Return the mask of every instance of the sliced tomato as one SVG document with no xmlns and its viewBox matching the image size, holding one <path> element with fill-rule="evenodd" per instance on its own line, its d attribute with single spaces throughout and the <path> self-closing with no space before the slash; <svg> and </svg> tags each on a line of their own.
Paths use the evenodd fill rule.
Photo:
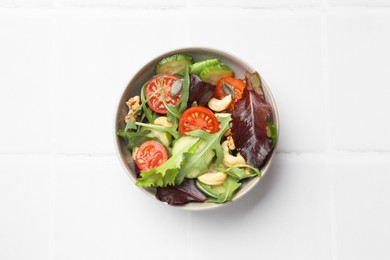
<svg viewBox="0 0 390 260">
<path fill-rule="evenodd" d="M 162 96 L 161 91 L 156 92 L 159 88 L 163 89 L 166 103 L 172 106 L 176 106 L 180 101 L 181 93 L 175 97 L 171 97 L 170 92 L 173 83 L 178 79 L 176 76 L 168 74 L 163 74 L 157 76 L 150 79 L 145 88 L 145 96 L 147 100 L 153 93 L 155 93 L 148 101 L 147 103 L 150 108 L 157 113 L 162 114 L 166 114 L 167 110 L 164 105 L 162 101 Z"/>
<path fill-rule="evenodd" d="M 137 167 L 141 170 L 148 170 L 152 168 L 155 168 L 163 164 L 168 158 L 167 152 L 165 148 L 162 144 L 158 142 L 153 140 L 149 140 L 142 144 L 138 149 L 135 156 L 135 160 Z"/>
<path fill-rule="evenodd" d="M 234 78 L 223 78 L 218 81 L 215 89 L 213 93 L 213 97 L 220 99 L 224 98 L 226 95 L 223 90 L 222 86 L 224 82 L 232 86 L 235 95 L 227 110 L 227 112 L 231 112 L 234 108 L 234 104 L 238 101 L 237 100 L 242 98 L 242 94 L 245 87 L 245 83 L 241 80 Z"/>
<path fill-rule="evenodd" d="M 216 117 L 212 111 L 207 108 L 200 106 L 196 106 L 188 109 L 183 113 L 180 119 L 179 124 L 179 132 L 182 137 L 186 133 L 198 129 L 206 131 L 210 133 L 214 133 L 218 131 L 219 127 L 218 121 Z"/>
</svg>

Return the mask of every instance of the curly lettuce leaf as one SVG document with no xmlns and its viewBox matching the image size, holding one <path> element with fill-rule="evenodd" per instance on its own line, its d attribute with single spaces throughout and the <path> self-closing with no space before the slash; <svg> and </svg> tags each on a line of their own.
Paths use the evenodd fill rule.
<svg viewBox="0 0 390 260">
<path fill-rule="evenodd" d="M 222 192 L 220 186 L 212 186 L 204 184 L 199 181 L 197 181 L 196 185 L 202 192 L 211 197 L 213 197 L 205 201 L 207 202 L 216 203 L 224 203 L 231 200 L 234 193 L 241 185 L 241 184 L 238 179 L 229 176 L 225 181 L 222 188 Z"/>
<path fill-rule="evenodd" d="M 205 145 L 199 150 L 194 153 L 188 153 L 184 154 L 185 160 L 183 165 L 180 170 L 176 180 L 176 184 L 180 184 L 188 173 L 197 169 L 199 175 L 207 171 L 209 166 L 209 165 L 205 157 L 209 155 L 210 151 L 214 151 L 216 157 L 215 164 L 220 164 L 224 157 L 222 148 L 220 144 L 223 135 L 229 128 L 229 123 L 231 120 L 231 116 L 225 117 L 218 117 L 217 118 L 220 123 L 220 128 L 218 132 L 211 134 L 205 131 L 200 130 L 190 131 L 187 135 L 200 138 L 204 141 Z"/>
<path fill-rule="evenodd" d="M 181 147 L 180 149 L 176 150 L 174 154 L 163 164 L 156 168 L 153 168 L 147 171 L 141 171 L 140 178 L 136 182 L 136 186 L 147 187 L 165 187 L 168 185 L 175 185 L 175 179 L 178 173 L 184 158 L 184 153 L 193 153 L 199 140 L 198 138 L 194 138 L 189 141 L 187 146 Z"/>
</svg>

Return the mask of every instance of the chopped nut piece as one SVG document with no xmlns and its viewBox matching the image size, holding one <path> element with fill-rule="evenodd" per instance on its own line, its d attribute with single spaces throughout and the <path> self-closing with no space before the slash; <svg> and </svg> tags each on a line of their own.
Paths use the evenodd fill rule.
<svg viewBox="0 0 390 260">
<path fill-rule="evenodd" d="M 227 137 L 228 145 L 229 149 L 231 150 L 235 150 L 236 148 L 234 142 L 234 141 L 231 135 Z"/>
<path fill-rule="evenodd" d="M 129 111 L 125 118 L 125 121 L 127 124 L 130 119 L 134 122 L 137 120 L 137 116 L 132 114 L 137 110 L 140 105 L 140 98 L 139 96 L 135 96 L 131 98 L 130 98 L 126 103 L 129 109 Z"/>
</svg>

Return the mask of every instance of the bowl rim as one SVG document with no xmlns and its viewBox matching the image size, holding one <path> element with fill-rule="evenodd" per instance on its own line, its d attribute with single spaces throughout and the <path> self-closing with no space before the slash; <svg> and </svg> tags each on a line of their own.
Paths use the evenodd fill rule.
<svg viewBox="0 0 390 260">
<path fill-rule="evenodd" d="M 201 51 L 217 53 L 222 57 L 225 56 L 235 61 L 252 72 L 256 71 L 252 66 L 240 58 L 224 50 L 208 47 L 191 46 L 172 49 L 150 59 L 133 72 L 130 76 L 130 79 L 122 91 L 121 90 L 116 104 L 113 129 L 114 128 L 113 134 L 116 153 L 118 159 L 127 175 L 135 185 L 136 179 L 132 172 L 129 169 L 125 162 L 123 153 L 121 151 L 121 143 L 120 139 L 117 135 L 117 126 L 120 110 L 123 106 L 122 101 L 126 92 L 133 80 L 140 72 L 148 67 L 157 60 L 161 60 L 163 58 L 180 52 Z M 251 182 L 246 183 L 246 190 L 238 195 L 233 197 L 231 201 L 220 204 L 212 203 L 196 203 L 203 206 L 191 207 L 192 202 L 181 206 L 170 205 L 160 201 L 153 195 L 144 188 L 136 186 L 146 194 L 153 200 L 167 205 L 173 208 L 178 208 L 183 210 L 196 211 L 201 211 L 219 208 L 229 205 L 243 197 L 253 189 L 267 173 L 274 159 L 279 142 L 280 130 L 279 115 L 275 99 L 270 89 L 262 76 L 261 78 L 262 84 L 266 91 L 267 100 L 270 104 L 273 110 L 274 121 L 277 131 L 277 136 L 275 145 L 265 165 L 261 169 L 261 174 L 259 177 L 255 177 Z"/>
</svg>

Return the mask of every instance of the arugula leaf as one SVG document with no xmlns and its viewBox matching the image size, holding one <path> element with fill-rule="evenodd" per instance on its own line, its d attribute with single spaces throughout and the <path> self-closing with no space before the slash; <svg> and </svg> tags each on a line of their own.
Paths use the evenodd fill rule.
<svg viewBox="0 0 390 260">
<path fill-rule="evenodd" d="M 158 125 L 152 124 L 150 122 L 150 124 L 138 122 L 136 122 L 135 125 L 139 126 L 143 126 L 149 129 L 152 129 L 164 132 L 168 132 L 170 134 L 175 138 L 179 138 L 179 134 L 176 129 L 177 129 L 177 125 L 174 124 L 174 125 L 170 127 L 166 127 Z"/>
<path fill-rule="evenodd" d="M 140 175 L 141 177 L 137 180 L 136 184 L 137 186 L 146 187 L 154 186 L 155 187 L 165 187 L 168 185 L 175 185 L 175 179 L 179 171 L 181 165 L 184 158 L 184 153 L 190 153 L 194 151 L 199 140 L 198 138 L 193 138 L 192 140 L 188 141 L 188 145 L 182 147 L 169 158 L 165 163 L 156 168 L 153 168 L 147 171 L 142 171 Z"/>
<path fill-rule="evenodd" d="M 117 134 L 119 134 L 117 135 L 126 139 L 128 143 L 128 149 L 131 150 L 135 147 L 138 146 L 147 141 L 153 139 L 153 138 L 146 136 L 152 131 L 148 130 L 137 132 L 133 132 L 129 131 L 119 130 Z"/>
<path fill-rule="evenodd" d="M 200 190 L 206 195 L 210 197 L 218 198 L 219 194 L 221 194 L 222 193 L 213 187 L 214 186 L 207 185 L 203 183 L 198 180 L 197 179 L 196 185 L 198 188 Z"/>
<path fill-rule="evenodd" d="M 152 110 L 148 107 L 146 105 L 147 102 L 145 98 L 145 88 L 147 84 L 149 81 L 142 86 L 141 91 L 141 101 L 142 103 L 140 107 L 138 108 L 141 108 L 142 107 L 145 114 L 149 122 L 153 122 L 153 114 Z M 150 100 L 150 97 L 149 98 Z"/>
<path fill-rule="evenodd" d="M 166 101 L 165 100 L 165 95 L 164 91 L 161 91 L 161 93 L 162 101 L 164 105 L 167 110 L 167 119 L 172 122 L 177 122 L 180 118 L 181 114 L 178 111 L 177 106 L 172 106 L 168 105 Z"/>
<path fill-rule="evenodd" d="M 224 157 L 222 148 L 220 144 L 223 135 L 229 128 L 229 123 L 231 120 L 231 116 L 225 117 L 218 117 L 217 118 L 221 125 L 219 131 L 215 133 L 211 134 L 205 131 L 201 130 L 197 130 L 187 133 L 187 135 L 200 138 L 205 142 L 205 145 L 198 150 L 194 153 L 188 153 L 184 154 L 185 160 L 183 165 L 180 170 L 176 180 L 176 184 L 180 184 L 188 173 L 197 169 L 199 175 L 207 171 L 209 166 L 205 159 L 205 158 L 209 153 L 210 151 L 214 151 L 216 157 L 215 164 L 220 164 Z"/>
<path fill-rule="evenodd" d="M 237 165 L 230 167 L 226 169 L 221 167 L 217 167 L 216 170 L 222 172 L 223 172 L 231 176 L 240 180 L 247 178 L 258 176 L 262 175 L 261 174 L 259 169 L 245 164 L 240 164 L 242 165 Z M 245 171 L 245 169 L 249 169 L 249 172 Z"/>
<path fill-rule="evenodd" d="M 126 125 L 124 129 L 125 132 L 128 132 L 130 130 L 137 130 L 137 125 L 136 127 L 135 122 L 130 119 Z"/>
<path fill-rule="evenodd" d="M 219 191 L 219 187 L 217 186 L 212 186 L 204 184 L 199 181 L 197 181 L 197 187 L 203 192 L 207 195 L 214 198 L 212 198 L 205 201 L 207 202 L 216 203 L 223 203 L 232 199 L 233 194 L 241 185 L 242 184 L 238 182 L 239 180 L 235 178 L 229 176 L 225 181 L 223 185 L 223 192 Z"/>
<path fill-rule="evenodd" d="M 185 69 L 184 76 L 184 81 L 180 99 L 179 103 L 175 106 L 171 106 L 166 103 L 165 98 L 165 94 L 163 90 L 161 94 L 162 96 L 162 101 L 167 110 L 167 117 L 169 121 L 176 122 L 180 119 L 181 115 L 187 108 L 187 104 L 189 96 L 189 87 L 190 83 L 189 70 L 189 66 L 187 65 Z"/>
<path fill-rule="evenodd" d="M 179 105 L 178 104 L 180 114 L 182 114 L 187 108 L 187 104 L 189 97 L 189 89 L 190 83 L 189 70 L 189 66 L 187 65 L 185 69 L 184 78 L 184 82 L 183 86 L 182 93 Z"/>
<path fill-rule="evenodd" d="M 238 179 L 233 178 L 229 176 L 224 183 L 224 187 L 225 189 L 223 193 L 219 194 L 217 199 L 212 199 L 206 200 L 206 202 L 217 203 L 223 203 L 232 199 L 233 194 L 241 185 L 242 184 L 238 182 Z"/>
</svg>

